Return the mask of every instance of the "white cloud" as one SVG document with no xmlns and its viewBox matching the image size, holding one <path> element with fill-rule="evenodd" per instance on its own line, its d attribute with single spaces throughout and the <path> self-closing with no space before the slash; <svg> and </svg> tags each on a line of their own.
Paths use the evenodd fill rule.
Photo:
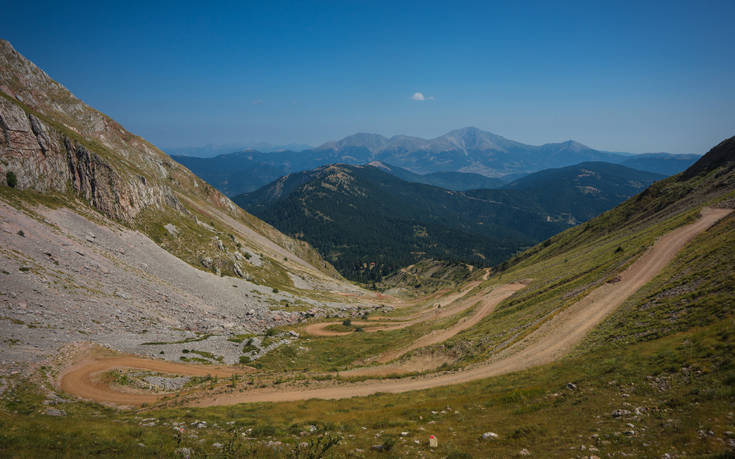
<svg viewBox="0 0 735 459">
<path fill-rule="evenodd" d="M 412 100 L 417 101 L 423 101 L 434 100 L 434 96 L 424 96 L 424 94 L 420 92 L 415 92 L 411 98 Z"/>
</svg>

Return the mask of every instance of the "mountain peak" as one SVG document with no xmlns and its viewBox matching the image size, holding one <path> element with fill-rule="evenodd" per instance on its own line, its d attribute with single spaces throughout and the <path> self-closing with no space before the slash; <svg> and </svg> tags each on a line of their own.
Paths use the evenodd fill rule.
<svg viewBox="0 0 735 459">
<path fill-rule="evenodd" d="M 466 127 L 450 131 L 434 140 L 447 143 L 458 149 L 466 152 L 469 150 L 494 150 L 505 151 L 509 147 L 517 143 L 498 135 L 487 131 L 484 131 L 476 127 Z"/>
<path fill-rule="evenodd" d="M 375 160 L 368 163 L 367 165 L 370 166 L 389 172 L 391 171 L 391 168 L 383 162 Z"/>
<path fill-rule="evenodd" d="M 342 138 L 341 140 L 328 142 L 319 147 L 319 149 L 327 149 L 338 150 L 342 148 L 355 147 L 362 147 L 367 149 L 372 152 L 377 151 L 388 143 L 389 139 L 379 134 L 369 133 L 358 133 Z"/>
<path fill-rule="evenodd" d="M 590 148 L 585 145 L 578 142 L 570 139 L 562 143 L 563 146 L 568 149 L 572 151 L 578 151 L 589 150 Z"/>
</svg>

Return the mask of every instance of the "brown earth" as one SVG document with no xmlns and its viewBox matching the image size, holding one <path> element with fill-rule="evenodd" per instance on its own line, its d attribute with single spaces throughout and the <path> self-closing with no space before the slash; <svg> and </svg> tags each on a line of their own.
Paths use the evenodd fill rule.
<svg viewBox="0 0 735 459">
<path fill-rule="evenodd" d="M 463 290 L 444 296 L 436 302 L 432 302 L 418 312 L 408 316 L 396 317 L 376 316 L 370 321 L 352 321 L 352 325 L 362 327 L 364 332 L 390 331 L 404 328 L 427 320 L 444 318 L 463 311 L 475 304 L 479 300 L 474 296 L 470 298 L 471 302 L 467 301 L 455 304 L 454 303 L 465 296 L 479 284 L 479 282 L 470 282 Z M 337 336 L 342 336 L 354 333 L 354 331 L 337 331 L 327 329 L 341 322 L 320 322 L 307 325 L 303 330 L 307 334 L 318 337 Z M 441 309 L 448 304 L 454 304 L 449 308 Z"/>
<path fill-rule="evenodd" d="M 467 317 L 461 319 L 455 324 L 445 329 L 436 330 L 419 338 L 407 347 L 400 349 L 387 352 L 381 355 L 378 359 L 379 362 L 390 362 L 413 350 L 443 342 L 449 339 L 459 333 L 470 328 L 478 323 L 484 318 L 494 311 L 496 306 L 504 300 L 512 295 L 517 291 L 525 287 L 525 284 L 517 283 L 501 285 L 482 297 L 478 305 L 473 313 Z"/>
<path fill-rule="evenodd" d="M 255 370 L 249 367 L 243 368 L 238 368 L 227 366 L 219 366 L 176 363 L 167 361 L 125 356 L 126 357 L 98 358 L 91 357 L 84 359 L 62 372 L 59 379 L 60 388 L 64 391 L 88 400 L 122 406 L 133 406 L 155 402 L 166 394 L 160 394 L 137 392 L 122 392 L 113 390 L 106 384 L 100 380 L 100 374 L 115 369 L 136 369 L 149 370 L 162 373 L 189 376 L 210 376 L 225 377 Z"/>
</svg>

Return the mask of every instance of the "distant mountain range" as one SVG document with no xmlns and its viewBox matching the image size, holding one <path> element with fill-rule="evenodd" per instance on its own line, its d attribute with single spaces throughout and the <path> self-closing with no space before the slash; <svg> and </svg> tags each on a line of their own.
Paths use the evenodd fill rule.
<svg viewBox="0 0 735 459">
<path fill-rule="evenodd" d="M 382 277 L 422 259 L 431 258 L 489 266 L 500 262 L 518 251 L 615 206 L 664 176 L 603 162 L 588 162 L 569 167 L 535 173 L 513 182 L 501 189 L 458 192 L 420 183 L 410 183 L 392 174 L 407 172 L 378 163 L 362 166 L 338 164 L 290 174 L 254 192 L 237 196 L 233 200 L 240 206 L 290 235 L 306 240 L 326 258 L 346 277 L 363 282 L 379 281 Z"/>
<path fill-rule="evenodd" d="M 524 175 L 545 169 L 563 167 L 588 161 L 602 161 L 623 165 L 645 171 L 668 175 L 680 172 L 697 160 L 698 155 L 678 155 L 663 153 L 636 155 L 625 153 L 600 151 L 572 141 L 534 146 L 507 139 L 501 136 L 472 127 L 452 131 L 433 140 L 401 135 L 389 138 L 376 134 L 360 133 L 310 149 L 299 151 L 279 151 L 275 152 L 241 151 L 206 159 L 177 156 L 173 157 L 228 196 L 253 191 L 285 174 L 313 169 L 324 165 L 336 163 L 358 165 L 377 161 L 393 169 L 397 176 L 416 174 L 410 181 L 433 184 L 456 190 L 496 186 L 500 183 L 483 180 L 478 175 L 507 182 Z M 475 174 L 471 176 L 460 176 L 456 173 Z"/>
<path fill-rule="evenodd" d="M 266 142 L 255 142 L 251 143 L 213 144 L 198 146 L 175 147 L 165 148 L 166 153 L 172 155 L 208 158 L 235 152 L 252 151 L 257 151 L 266 153 L 280 151 L 300 151 L 310 149 L 313 147 L 306 144 L 293 143 L 287 144 L 274 144 Z"/>
</svg>

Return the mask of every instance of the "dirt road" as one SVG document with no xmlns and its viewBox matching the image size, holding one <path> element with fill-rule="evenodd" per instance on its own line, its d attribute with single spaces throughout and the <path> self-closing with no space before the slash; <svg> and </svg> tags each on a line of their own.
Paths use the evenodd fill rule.
<svg viewBox="0 0 735 459">
<path fill-rule="evenodd" d="M 444 318 L 458 313 L 472 306 L 478 299 L 473 297 L 472 302 L 453 303 L 465 296 L 479 284 L 479 282 L 471 282 L 462 290 L 443 297 L 437 301 L 431 303 L 423 310 L 408 316 L 391 318 L 382 316 L 373 321 L 351 321 L 352 325 L 362 327 L 364 332 L 390 331 L 404 328 L 427 320 Z M 310 335 L 319 337 L 342 336 L 354 333 L 354 331 L 337 331 L 327 329 L 341 322 L 320 322 L 307 325 L 303 328 L 304 332 Z M 453 304 L 448 308 L 441 308 Z"/>
<path fill-rule="evenodd" d="M 235 374 L 240 374 L 249 371 L 233 367 L 204 365 L 183 364 L 160 360 L 155 360 L 133 357 L 113 357 L 115 358 L 91 359 L 83 360 L 65 370 L 60 377 L 60 386 L 63 391 L 80 396 L 85 399 L 105 403 L 110 403 L 120 406 L 136 406 L 146 403 L 152 403 L 164 396 L 166 394 L 160 394 L 137 392 L 122 392 L 114 390 L 99 380 L 99 376 L 106 371 L 125 368 L 149 370 L 163 373 L 190 376 L 210 376 L 226 377 Z"/>
<path fill-rule="evenodd" d="M 690 240 L 729 213 L 730 209 L 715 209 L 705 208 L 700 219 L 693 223 L 674 230 L 663 236 L 647 251 L 620 275 L 620 281 L 598 287 L 583 299 L 555 316 L 526 338 L 507 349 L 488 362 L 467 370 L 454 373 L 409 380 L 393 379 L 307 389 L 266 389 L 220 394 L 198 399 L 194 404 L 200 406 L 227 405 L 248 402 L 305 400 L 313 398 L 336 399 L 370 395 L 378 392 L 395 393 L 457 384 L 520 370 L 554 361 L 564 355 L 582 340 L 587 333 L 630 296 L 657 275 Z M 85 398 L 122 404 L 130 404 L 124 395 L 109 388 L 87 384 L 91 375 L 121 366 L 113 359 L 81 363 L 61 377 L 61 386 L 67 392 Z M 125 366 L 149 365 L 144 368 L 162 371 L 159 365 L 168 363 L 138 359 L 144 362 L 128 362 Z"/>
<path fill-rule="evenodd" d="M 413 350 L 443 342 L 449 339 L 459 333 L 470 328 L 478 323 L 493 311 L 497 305 L 517 291 L 526 286 L 520 283 L 514 283 L 497 286 L 489 293 L 483 296 L 475 311 L 467 317 L 461 319 L 455 324 L 445 329 L 437 330 L 421 337 L 405 348 L 387 352 L 383 354 L 378 358 L 378 362 L 384 363 L 396 359 Z"/>
</svg>

